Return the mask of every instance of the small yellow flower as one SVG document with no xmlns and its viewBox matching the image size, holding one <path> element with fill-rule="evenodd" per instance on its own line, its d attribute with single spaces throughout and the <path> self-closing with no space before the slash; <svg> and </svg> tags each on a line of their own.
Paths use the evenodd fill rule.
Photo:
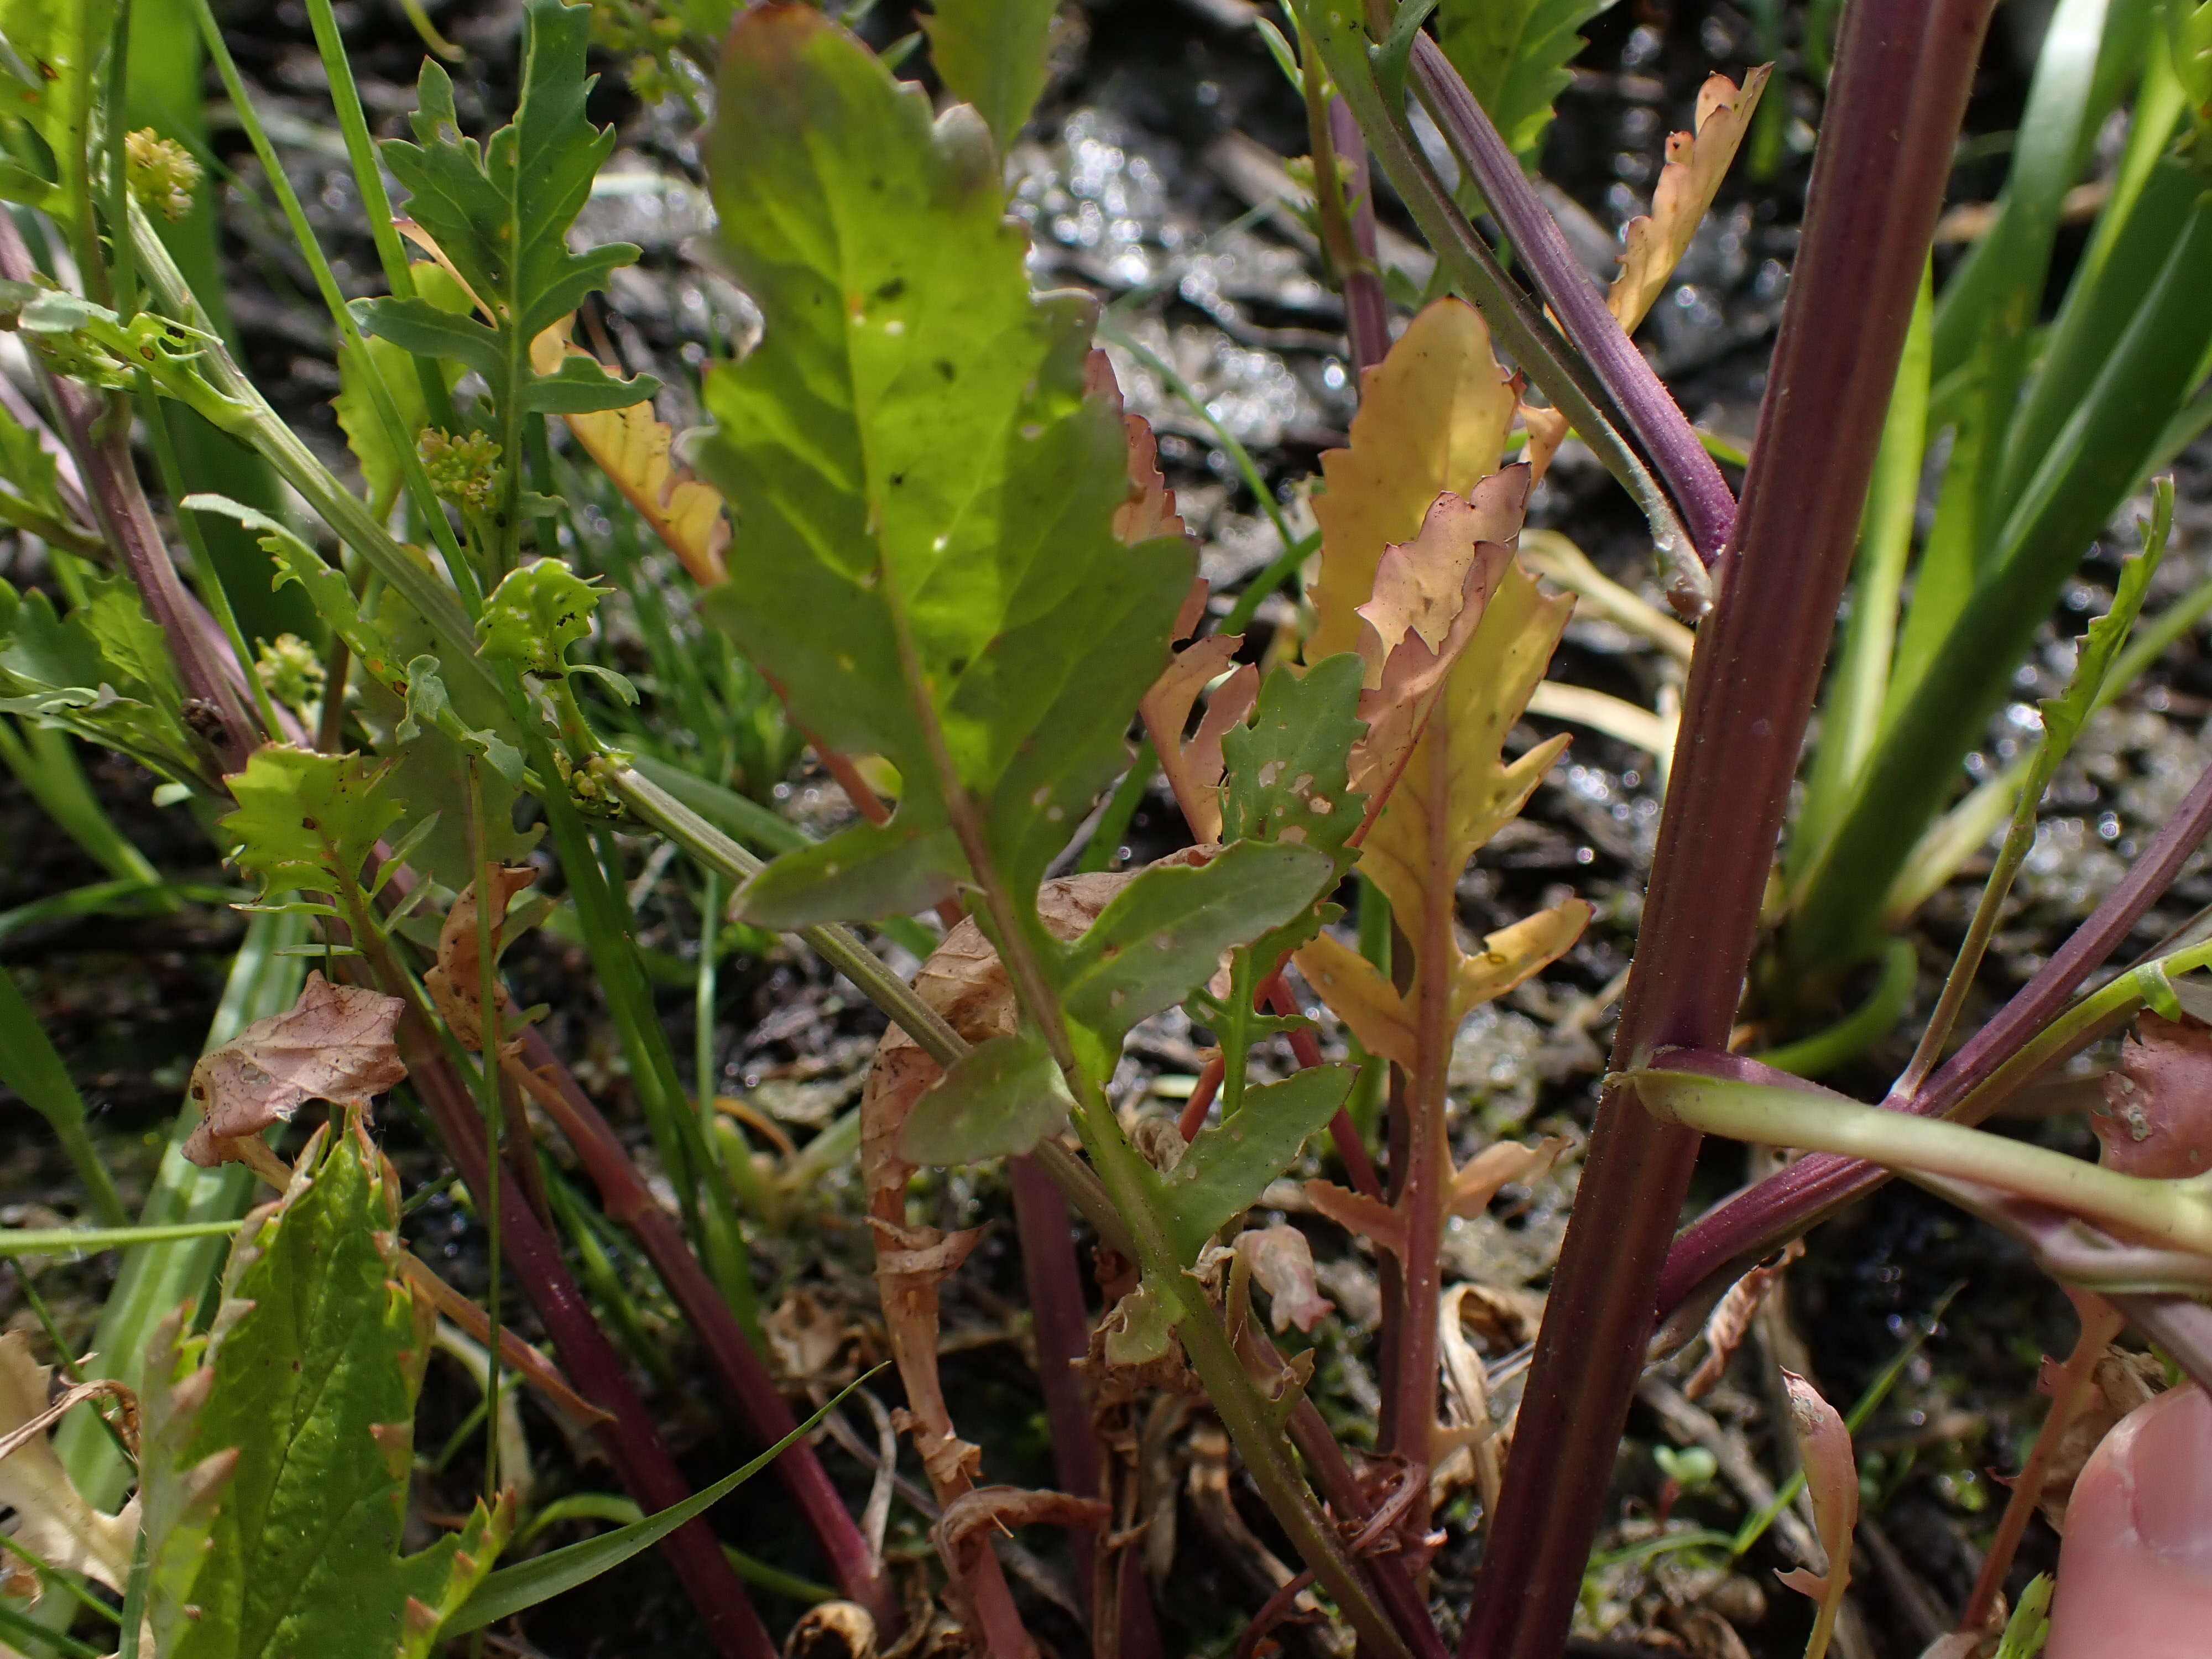
<svg viewBox="0 0 2212 1659">
<path fill-rule="evenodd" d="M 127 183 L 133 198 L 149 209 L 157 209 L 170 221 L 180 220 L 192 209 L 194 191 L 202 176 L 201 166 L 184 147 L 174 141 L 160 137 L 152 128 L 130 132 L 125 138 L 125 168 Z"/>
<path fill-rule="evenodd" d="M 422 430 L 416 448 L 438 497 L 467 511 L 482 512 L 492 507 L 501 480 L 501 446 L 486 434 L 474 433 L 457 436 L 439 428 Z"/>
</svg>

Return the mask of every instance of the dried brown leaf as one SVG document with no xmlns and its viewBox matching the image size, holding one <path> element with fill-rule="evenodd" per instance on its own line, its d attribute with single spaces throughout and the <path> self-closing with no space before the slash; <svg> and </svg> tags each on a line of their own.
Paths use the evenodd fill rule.
<svg viewBox="0 0 2212 1659">
<path fill-rule="evenodd" d="M 2096 1363 L 2087 1398 L 2059 1438 L 2036 1494 L 2039 1507 L 2055 1530 L 2063 1534 L 2069 1502 L 2083 1468 L 2109 1432 L 2130 1413 L 2166 1389 L 2166 1375 L 2155 1356 L 2110 1346 Z M 2046 1360 L 2041 1382 L 2047 1394 L 2057 1366 Z"/>
<path fill-rule="evenodd" d="M 1548 1170 L 1568 1144 L 1560 1137 L 1547 1137 L 1532 1146 L 1502 1140 L 1483 1150 L 1458 1168 L 1446 1193 L 1445 1214 L 1471 1218 L 1480 1213 L 1504 1185 L 1532 1182 Z"/>
<path fill-rule="evenodd" d="M 1293 1323 L 1303 1332 L 1310 1332 L 1315 1323 L 1334 1307 L 1317 1289 L 1310 1246 L 1304 1232 L 1285 1223 L 1268 1227 L 1249 1230 L 1238 1235 L 1233 1246 L 1255 1279 L 1269 1296 L 1272 1328 L 1279 1333 Z"/>
<path fill-rule="evenodd" d="M 1633 332 L 1663 290 L 1667 278 L 1686 252 L 1747 129 L 1772 67 L 1764 64 L 1749 71 L 1741 89 L 1724 75 L 1711 75 L 1698 93 L 1692 133 L 1676 132 L 1668 137 L 1662 174 L 1654 191 L 1651 214 L 1632 219 L 1626 226 L 1620 268 L 1607 295 L 1607 305 L 1626 331 Z"/>
<path fill-rule="evenodd" d="M 1123 422 L 1127 449 L 1127 468 L 1132 485 L 1131 497 L 1115 511 L 1112 527 L 1116 538 L 1127 546 L 1163 536 L 1188 536 L 1188 528 L 1177 512 L 1175 496 L 1158 466 L 1156 436 L 1145 417 L 1126 411 L 1108 353 L 1094 349 L 1086 362 L 1086 393 L 1108 398 Z"/>
<path fill-rule="evenodd" d="M 301 1103 L 312 1099 L 362 1107 L 408 1075 L 392 1038 L 404 1004 L 402 999 L 363 988 L 333 985 L 313 969 L 294 1008 L 255 1022 L 229 1042 L 204 1055 L 195 1066 L 187 1092 L 203 1115 L 183 1148 L 186 1158 L 204 1168 L 249 1157 L 238 1143 L 257 1139 L 271 1125 L 289 1120 Z"/>
<path fill-rule="evenodd" d="M 1703 1331 L 1707 1352 L 1683 1388 L 1684 1396 L 1695 1401 L 1717 1386 L 1747 1333 L 1761 1304 L 1789 1267 L 1804 1253 L 1802 1240 L 1792 1240 L 1771 1260 L 1753 1268 L 1736 1281 L 1720 1299 L 1708 1316 Z"/>
<path fill-rule="evenodd" d="M 0 1505 L 15 1511 L 14 1541 L 52 1566 L 85 1574 L 118 1592 L 125 1588 L 139 1524 L 139 1508 L 135 1498 L 118 1515 L 108 1515 L 96 1509 L 77 1492 L 47 1438 L 46 1430 L 62 1413 L 82 1400 L 121 1389 L 119 1384 L 99 1383 L 74 1387 L 50 1403 L 51 1370 L 35 1362 L 27 1334 L 13 1331 L 0 1336 Z"/>
<path fill-rule="evenodd" d="M 456 898 L 440 931 L 436 963 L 423 978 L 438 1011 L 458 1041 L 474 1052 L 483 1048 L 482 988 L 477 884 L 472 881 Z M 495 963 L 504 947 L 507 906 L 513 896 L 536 880 L 535 868 L 489 866 L 494 888 L 490 938 Z M 512 999 L 503 986 L 497 986 L 501 1028 L 511 1030 Z"/>
<path fill-rule="evenodd" d="M 2154 1178 L 2178 1178 L 2198 1176 L 2212 1166 L 2212 1030 L 2191 1020 L 2173 1021 L 2147 1012 L 2139 1018 L 2136 1031 L 2124 1043 L 2119 1066 L 2103 1079 L 2105 1108 L 2091 1115 L 2091 1125 L 2103 1146 L 2102 1163 L 2125 1174 Z"/>
<path fill-rule="evenodd" d="M 1852 1537 L 1857 1521 L 1860 1490 L 1850 1432 L 1839 1413 L 1803 1378 L 1785 1370 L 1783 1376 L 1790 1402 L 1790 1425 L 1796 1443 L 1820 1542 L 1829 1562 L 1824 1575 L 1802 1568 L 1778 1575 L 1783 1583 L 1815 1601 L 1820 1611 L 1805 1659 L 1823 1659 L 1850 1574 Z"/>
</svg>

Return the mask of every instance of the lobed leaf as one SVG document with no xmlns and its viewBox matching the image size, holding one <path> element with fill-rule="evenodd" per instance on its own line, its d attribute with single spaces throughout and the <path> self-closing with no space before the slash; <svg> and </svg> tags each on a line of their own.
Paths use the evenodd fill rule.
<svg viewBox="0 0 2212 1659">
<path fill-rule="evenodd" d="M 362 864 L 383 833 L 401 817 L 404 808 L 385 787 L 390 764 L 356 754 L 335 755 L 270 743 L 254 750 L 243 770 L 225 779 L 238 807 L 217 822 L 231 840 L 230 862 L 263 878 L 262 899 L 301 890 L 337 894 L 358 881 Z"/>
<path fill-rule="evenodd" d="M 450 76 L 434 58 L 424 58 L 411 125 L 415 140 L 387 140 L 380 148 L 395 179 L 409 191 L 408 211 L 459 283 L 489 313 L 483 318 L 446 311 L 434 297 L 386 298 L 356 302 L 363 329 L 418 356 L 453 360 L 480 374 L 501 412 L 577 413 L 629 405 L 652 395 L 656 382 L 615 380 L 592 360 L 563 360 L 542 374 L 530 362 L 529 344 L 638 256 L 634 244 L 609 244 L 578 254 L 568 248 L 568 233 L 617 138 L 612 128 L 595 129 L 585 117 L 586 100 L 596 78 L 584 73 L 591 8 L 556 0 L 528 0 L 524 9 L 522 87 L 514 118 L 481 144 L 462 135 Z"/>
<path fill-rule="evenodd" d="M 512 1523 L 511 1502 L 476 1509 L 463 1530 L 410 1557 L 399 1555 L 411 1465 L 414 1405 L 428 1351 L 434 1315 L 398 1280 L 398 1183 L 355 1118 L 312 1140 L 283 1200 L 246 1226 L 234 1247 L 212 1334 L 157 1355 L 149 1392 L 161 1397 L 142 1474 L 148 1498 L 151 1620 L 159 1652 L 179 1659 L 412 1659 L 428 1651 L 442 1618 L 459 1606 L 489 1567 Z"/>
<path fill-rule="evenodd" d="M 933 0 L 933 10 L 919 20 L 931 43 L 932 58 L 949 93 L 977 110 L 1002 153 L 1018 137 L 1047 81 L 1047 61 L 1056 9 L 1054 0 Z"/>
<path fill-rule="evenodd" d="M 751 9 L 733 26 L 726 51 L 708 165 L 728 261 L 765 319 L 760 346 L 711 374 L 705 398 L 717 424 L 698 459 L 737 518 L 728 579 L 701 606 L 784 690 L 799 721 L 838 750 L 890 759 L 905 786 L 896 815 L 780 860 L 740 895 L 749 921 L 781 927 L 918 908 L 948 896 L 967 872 L 945 808 L 948 786 L 976 801 L 1000 877 L 1011 891 L 1030 891 L 1103 784 L 1124 764 L 1126 720 L 1158 670 L 1194 561 L 1181 537 L 1122 545 L 1113 520 L 1131 494 L 1125 433 L 1109 401 L 1085 393 L 1089 298 L 1030 294 L 1023 230 L 1006 219 L 998 158 L 975 113 L 956 107 L 933 125 L 921 90 L 900 85 L 866 47 L 810 8 L 787 3 Z"/>
<path fill-rule="evenodd" d="M 1711 75 L 1698 92 L 1693 118 L 1694 132 L 1670 134 L 1660 179 L 1654 189 L 1650 215 L 1632 217 L 1625 228 L 1620 268 L 1607 294 L 1607 306 L 1625 331 L 1632 333 L 1660 296 L 1667 279 L 1686 253 L 1745 134 L 1771 71 L 1771 65 L 1760 65 L 1748 71 L 1741 89 L 1724 75 Z"/>
<path fill-rule="evenodd" d="M 1534 166 L 1557 96 L 1571 82 L 1568 67 L 1585 43 L 1577 31 L 1607 9 L 1614 0 L 1441 0 L 1437 14 L 1439 43 L 1504 140 L 1528 167 Z"/>
</svg>

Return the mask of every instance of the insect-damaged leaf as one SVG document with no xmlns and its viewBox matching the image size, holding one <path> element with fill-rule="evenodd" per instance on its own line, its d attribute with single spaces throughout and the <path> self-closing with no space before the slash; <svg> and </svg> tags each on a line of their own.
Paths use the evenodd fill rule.
<svg viewBox="0 0 2212 1659">
<path fill-rule="evenodd" d="M 901 1151 L 911 1163 L 942 1166 L 977 1162 L 1031 1151 L 1043 1136 L 1056 1132 L 1066 1122 L 1073 1103 L 1059 1067 L 1034 1031 L 994 1037 L 969 1050 L 911 1110 L 901 1139 Z"/>
<path fill-rule="evenodd" d="M 604 591 L 577 574 L 561 561 L 549 556 L 517 568 L 504 577 L 487 599 L 477 627 L 480 653 L 490 659 L 512 661 L 533 672 L 550 675 L 565 672 L 564 650 L 591 634 L 591 617 Z"/>
<path fill-rule="evenodd" d="M 412 1659 L 428 1651 L 441 1617 L 458 1607 L 489 1567 L 513 1519 L 510 1504 L 475 1510 L 463 1530 L 410 1557 L 399 1555 L 411 1463 L 415 1401 L 428 1353 L 434 1316 L 398 1280 L 398 1183 L 355 1119 L 336 1132 L 319 1131 L 282 1201 L 249 1222 L 232 1255 L 212 1334 L 155 1354 L 149 1370 L 149 1440 L 142 1471 L 149 1520 L 150 1615 L 160 1654 L 179 1659 Z"/>
<path fill-rule="evenodd" d="M 1327 1066 L 1304 1069 L 1285 1081 L 1247 1090 L 1236 1115 L 1200 1132 L 1164 1180 L 1165 1205 L 1183 1261 L 1194 1261 L 1217 1230 L 1255 1203 L 1271 1182 L 1291 1164 L 1308 1137 L 1326 1125 L 1343 1103 L 1354 1074 L 1349 1066 Z"/>
<path fill-rule="evenodd" d="M 234 842 L 230 861 L 264 879 L 262 898 L 301 890 L 335 893 L 358 879 L 363 862 L 382 834 L 402 816 L 403 805 L 381 787 L 389 764 L 356 754 L 333 755 L 274 744 L 255 750 L 244 770 L 226 779 L 238 808 L 217 822 Z"/>
<path fill-rule="evenodd" d="M 1279 670 L 1264 682 L 1249 720 L 1222 738 L 1226 774 L 1221 834 L 1225 842 L 1249 838 L 1305 845 L 1335 856 L 1360 823 L 1366 802 L 1350 787 L 1348 757 L 1363 728 L 1357 710 L 1363 665 L 1358 657 L 1347 653 L 1320 662 L 1301 676 Z"/>
<path fill-rule="evenodd" d="M 234 1155 L 230 1143 L 259 1134 L 277 1121 L 289 1121 L 299 1105 L 310 1099 L 362 1107 L 405 1078 L 407 1072 L 393 1042 L 397 1024 L 405 1005 L 402 999 L 364 988 L 332 985 L 314 969 L 293 1008 L 255 1022 L 233 1039 L 204 1054 L 194 1067 L 187 1094 L 203 1115 L 182 1148 L 191 1161 L 209 1168 Z"/>
<path fill-rule="evenodd" d="M 948 896 L 967 870 L 947 825 L 940 757 L 981 811 L 1000 877 L 1011 891 L 1029 892 L 1123 758 L 1127 718 L 1164 662 L 1170 625 L 1193 579 L 1194 553 L 1179 536 L 1121 545 L 1113 520 L 1132 494 L 1124 428 L 1110 399 L 1085 394 L 1090 299 L 1030 293 L 1024 231 L 1006 219 L 999 160 L 974 112 L 957 107 L 933 125 L 921 90 L 900 85 L 866 48 L 808 6 L 769 3 L 740 16 L 726 46 L 708 164 L 728 262 L 764 317 L 761 344 L 710 375 L 705 399 L 718 424 L 698 459 L 736 517 L 727 580 L 702 605 L 785 691 L 799 721 L 836 750 L 892 760 L 905 785 L 896 816 L 779 860 L 741 896 L 749 920 L 779 927 L 913 908 Z"/>
<path fill-rule="evenodd" d="M 633 244 L 609 244 L 577 255 L 568 246 L 568 234 L 616 139 L 613 128 L 594 129 L 585 116 L 586 100 L 594 79 L 583 72 L 591 9 L 552 0 L 528 0 L 524 13 L 523 83 L 514 120 L 480 144 L 462 136 L 450 76 L 432 58 L 424 58 L 412 127 L 416 141 L 387 140 L 382 156 L 410 195 L 407 210 L 491 317 L 454 314 L 423 298 L 384 298 L 358 304 L 364 329 L 418 355 L 457 360 L 480 374 L 501 413 L 565 413 L 628 406 L 652 395 L 656 381 L 615 380 L 591 360 L 564 359 L 542 376 L 531 365 L 529 344 L 639 254 Z"/>
<path fill-rule="evenodd" d="M 439 933 L 436 963 L 424 976 L 425 987 L 457 1041 L 472 1051 L 481 1052 L 483 1043 L 478 886 L 481 877 L 464 889 L 452 906 Z M 510 867 L 495 864 L 489 868 L 492 881 L 491 951 L 495 963 L 507 942 L 505 934 L 510 900 L 535 880 L 538 872 L 533 866 Z M 505 986 L 495 981 L 502 1025 L 512 1002 Z"/>
</svg>

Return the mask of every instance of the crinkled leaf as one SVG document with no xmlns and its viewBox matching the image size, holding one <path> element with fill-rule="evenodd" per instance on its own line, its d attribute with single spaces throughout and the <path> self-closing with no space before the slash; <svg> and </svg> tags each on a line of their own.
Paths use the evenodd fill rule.
<svg viewBox="0 0 2212 1659">
<path fill-rule="evenodd" d="M 434 965 L 425 975 L 424 985 L 454 1036 L 465 1048 L 480 1053 L 483 1044 L 478 881 L 471 881 L 455 899 L 440 930 Z M 493 897 L 489 933 L 494 962 L 509 942 L 506 929 L 511 900 L 536 880 L 535 866 L 508 867 L 495 864 L 490 868 Z M 499 1009 L 503 1018 L 513 1006 L 508 992 L 495 980 Z"/>
<path fill-rule="evenodd" d="M 409 192 L 407 209 L 470 289 L 492 310 L 491 319 L 449 313 L 425 297 L 361 301 L 356 309 L 367 330 L 418 355 L 453 359 L 480 373 L 502 412 L 569 413 L 627 405 L 651 395 L 655 382 L 615 380 L 591 361 L 563 361 L 550 375 L 537 374 L 529 361 L 529 343 L 605 284 L 612 270 L 638 257 L 633 244 L 609 244 L 578 255 L 568 249 L 568 232 L 616 139 L 612 128 L 595 129 L 585 117 L 586 99 L 595 79 L 584 72 L 591 8 L 556 0 L 529 0 L 524 9 L 523 82 L 514 119 L 481 144 L 462 136 L 450 77 L 434 58 L 424 58 L 412 127 L 416 141 L 387 140 L 381 151 L 394 176 Z"/>
<path fill-rule="evenodd" d="M 901 1138 L 902 1155 L 915 1164 L 943 1167 L 1030 1152 L 1042 1138 L 1060 1129 L 1073 1105 L 1058 1066 L 1034 1031 L 993 1037 L 969 1050 L 908 1114 Z"/>
<path fill-rule="evenodd" d="M 1577 31 L 1613 4 L 1613 0 L 1441 0 L 1437 16 L 1439 43 L 1508 145 L 1531 167 L 1535 164 L 1557 96 L 1571 82 L 1568 67 L 1585 43 Z"/>
<path fill-rule="evenodd" d="M 590 635 L 592 616 L 604 591 L 577 574 L 559 559 L 543 558 L 510 571 L 486 599 L 476 628 L 481 653 L 489 658 L 509 661 L 539 675 L 563 672 L 565 648 Z"/>
<path fill-rule="evenodd" d="M 1157 866 L 1143 872 L 1115 897 L 1062 959 L 1059 976 L 1062 1004 L 1069 1020 L 1085 1029 L 1098 1045 L 1098 1059 L 1109 1066 L 1124 1035 L 1144 1018 L 1176 1004 L 1214 975 L 1225 951 L 1250 942 L 1310 908 L 1336 881 L 1336 867 L 1326 853 L 1295 844 L 1243 841 L 1231 844 L 1203 866 Z"/>
<path fill-rule="evenodd" d="M 939 76 L 954 97 L 975 107 L 1002 152 L 1018 134 L 1044 87 L 1055 0 L 933 0 L 933 11 L 921 18 Z"/>
<path fill-rule="evenodd" d="M 235 1037 L 204 1054 L 193 1069 L 187 1093 L 202 1115 L 183 1146 L 185 1158 L 210 1168 L 231 1155 L 226 1143 L 258 1136 L 277 1122 L 289 1121 L 299 1106 L 309 1099 L 362 1107 L 404 1079 L 407 1073 L 393 1039 L 404 1000 L 367 988 L 332 985 L 313 969 L 293 1008 L 254 1022 Z"/>
<path fill-rule="evenodd" d="M 727 261 L 764 316 L 762 343 L 709 376 L 706 401 L 718 424 L 699 460 L 737 518 L 728 579 L 702 605 L 784 690 L 802 723 L 837 750 L 890 759 L 905 784 L 896 816 L 775 865 L 742 896 L 748 919 L 780 926 L 911 908 L 948 896 L 963 871 L 942 808 L 943 779 L 921 716 L 939 726 L 946 761 L 982 812 L 1000 878 L 1012 891 L 1030 891 L 1125 757 L 1125 722 L 1158 666 L 1194 560 L 1181 538 L 1121 546 L 1112 521 L 1131 493 L 1123 427 L 1106 398 L 1085 397 L 1089 299 L 1030 295 L 1022 229 L 1006 220 L 999 161 L 974 112 L 956 108 L 933 125 L 921 90 L 900 85 L 867 49 L 809 7 L 772 3 L 743 14 L 726 44 L 709 166 Z"/>
<path fill-rule="evenodd" d="M 1343 1103 L 1355 1073 L 1348 1066 L 1326 1066 L 1304 1069 L 1282 1082 L 1248 1089 L 1235 1115 L 1203 1129 L 1164 1180 L 1164 1206 L 1183 1260 L 1190 1263 L 1218 1231 L 1257 1200 L 1268 1184 L 1288 1168 L 1308 1137 L 1327 1124 Z"/>
<path fill-rule="evenodd" d="M 400 1556 L 412 1459 L 413 1418 L 434 1320 L 398 1278 L 398 1183 L 355 1119 L 337 1133 L 318 1132 L 282 1202 L 242 1232 L 226 1273 L 224 1303 L 202 1356 L 173 1354 L 164 1378 L 174 1421 L 143 1469 L 149 1515 L 185 1507 L 168 1503 L 216 1458 L 232 1463 L 227 1480 L 198 1498 L 203 1517 L 180 1528 L 149 1528 L 150 1612 L 159 1651 L 175 1659 L 412 1659 L 428 1651 L 441 1619 L 459 1606 L 489 1569 L 512 1521 L 511 1504 L 477 1509 L 464 1528 L 412 1556 Z"/>
<path fill-rule="evenodd" d="M 354 753 L 334 755 L 281 744 L 264 744 L 251 756 L 244 770 L 227 779 L 238 808 L 217 822 L 232 840 L 231 862 L 263 878 L 262 898 L 301 890 L 333 893 L 358 880 L 363 862 L 383 833 L 400 818 L 403 808 L 385 786 L 390 764 Z"/>
</svg>

